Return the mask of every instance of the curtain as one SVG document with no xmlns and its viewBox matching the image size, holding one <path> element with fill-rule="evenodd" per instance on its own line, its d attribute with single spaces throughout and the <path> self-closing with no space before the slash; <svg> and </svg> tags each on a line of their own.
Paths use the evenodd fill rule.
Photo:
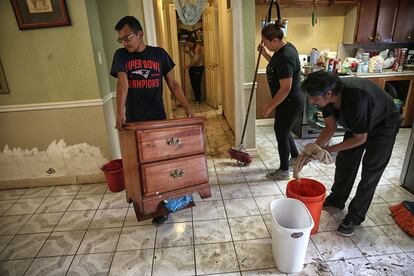
<svg viewBox="0 0 414 276">
<path fill-rule="evenodd" d="M 199 20 L 203 12 L 207 0 L 174 0 L 177 12 L 181 21 L 186 25 L 195 25 Z"/>
</svg>

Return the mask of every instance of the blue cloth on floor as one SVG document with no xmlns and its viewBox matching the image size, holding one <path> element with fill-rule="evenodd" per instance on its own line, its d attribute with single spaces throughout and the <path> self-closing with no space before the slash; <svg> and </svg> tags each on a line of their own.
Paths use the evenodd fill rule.
<svg viewBox="0 0 414 276">
<path fill-rule="evenodd" d="M 193 199 L 191 195 L 185 195 L 185 196 L 178 198 L 174 199 L 164 200 L 165 206 L 166 209 L 171 212 L 175 212 L 183 208 L 193 201 Z"/>
</svg>

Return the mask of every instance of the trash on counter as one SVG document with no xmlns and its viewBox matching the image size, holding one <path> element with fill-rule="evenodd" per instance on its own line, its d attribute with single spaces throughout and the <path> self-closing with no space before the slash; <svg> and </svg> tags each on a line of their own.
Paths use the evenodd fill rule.
<svg viewBox="0 0 414 276">
<path fill-rule="evenodd" d="M 309 61 L 311 66 L 316 65 L 317 65 L 317 62 L 320 56 L 320 51 L 318 49 L 314 48 L 313 47 L 310 53 L 310 59 Z"/>
<path fill-rule="evenodd" d="M 355 58 L 350 57 L 346 57 L 343 63 L 342 64 L 342 73 L 346 73 L 349 74 L 353 72 L 356 72 L 358 64 L 358 60 Z"/>
<path fill-rule="evenodd" d="M 401 72 L 407 59 L 408 48 L 396 48 L 395 51 L 395 61 L 392 67 L 393 67 L 393 71 L 396 71 Z"/>
<path fill-rule="evenodd" d="M 381 73 L 383 69 L 384 59 L 380 56 L 373 56 L 369 61 L 368 72 L 371 73 Z"/>
</svg>

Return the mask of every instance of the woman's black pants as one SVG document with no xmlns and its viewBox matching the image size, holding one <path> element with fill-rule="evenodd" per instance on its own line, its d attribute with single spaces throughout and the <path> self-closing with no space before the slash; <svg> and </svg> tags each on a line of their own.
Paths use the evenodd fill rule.
<svg viewBox="0 0 414 276">
<path fill-rule="evenodd" d="M 201 102 L 201 86 L 202 74 L 204 70 L 204 66 L 193 66 L 189 68 L 189 73 L 191 84 L 194 94 L 196 101 Z"/>
<path fill-rule="evenodd" d="M 298 151 L 291 133 L 294 123 L 297 119 L 298 115 L 302 113 L 304 109 L 304 97 L 299 97 L 291 99 L 287 97 L 280 105 L 276 107 L 275 112 L 275 120 L 274 127 L 278 148 L 280 163 L 280 169 L 287 171 L 289 168 L 289 157 L 290 155 L 295 158 L 299 155 Z"/>
</svg>

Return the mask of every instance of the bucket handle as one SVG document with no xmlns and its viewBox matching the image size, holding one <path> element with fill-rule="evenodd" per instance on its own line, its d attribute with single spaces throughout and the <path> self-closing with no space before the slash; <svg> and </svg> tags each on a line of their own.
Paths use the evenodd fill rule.
<svg viewBox="0 0 414 276">
<path fill-rule="evenodd" d="M 296 233 L 293 233 L 292 232 L 291 237 L 297 239 L 295 238 L 299 238 L 303 236 L 303 232 L 294 232 Z"/>
</svg>

